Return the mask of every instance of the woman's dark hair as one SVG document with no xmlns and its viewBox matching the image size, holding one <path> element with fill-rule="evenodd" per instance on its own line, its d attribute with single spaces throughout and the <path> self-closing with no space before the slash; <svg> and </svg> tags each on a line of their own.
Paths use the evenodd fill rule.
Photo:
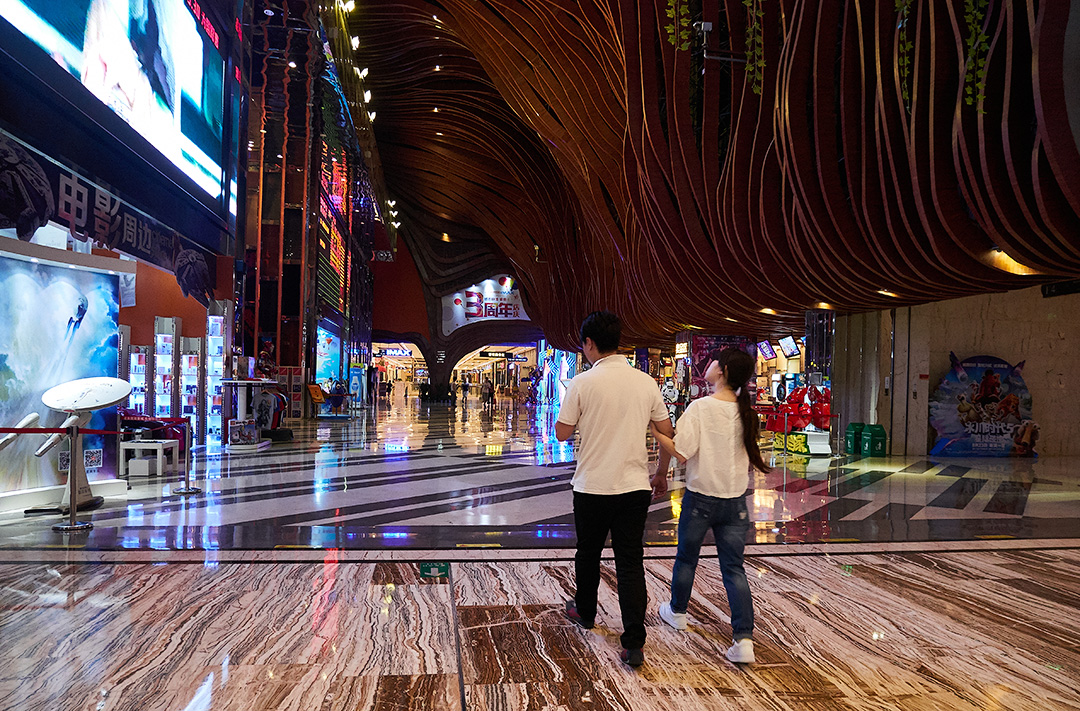
<svg viewBox="0 0 1080 711">
<path fill-rule="evenodd" d="M 758 433 L 759 425 L 758 416 L 753 410 L 747 383 L 754 374 L 755 363 L 753 357 L 741 350 L 735 348 L 715 349 L 710 354 L 710 360 L 716 360 L 728 384 L 732 389 L 738 391 L 737 402 L 743 429 L 743 442 L 751 463 L 758 471 L 767 472 L 771 469 L 764 463 L 758 444 Z"/>
<path fill-rule="evenodd" d="M 580 330 L 580 341 L 583 346 L 586 339 L 591 337 L 600 353 L 608 353 L 618 349 L 621 337 L 621 321 L 616 314 L 606 311 L 591 312 L 583 321 Z"/>
</svg>

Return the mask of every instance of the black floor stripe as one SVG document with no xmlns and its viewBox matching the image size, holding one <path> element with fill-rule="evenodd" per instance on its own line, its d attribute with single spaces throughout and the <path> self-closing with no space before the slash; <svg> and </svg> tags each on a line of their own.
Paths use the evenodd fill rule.
<svg viewBox="0 0 1080 711">
<path fill-rule="evenodd" d="M 924 473 L 938 466 L 938 464 L 928 461 L 923 460 L 914 463 L 898 471 L 901 473 Z"/>
<path fill-rule="evenodd" d="M 338 519 L 355 515 L 377 512 L 392 508 L 416 506 L 421 507 L 386 513 L 369 518 L 383 519 L 385 523 L 358 523 L 358 521 L 367 521 L 369 517 L 346 518 L 329 524 L 312 524 L 337 526 L 360 525 L 385 525 L 426 515 L 425 511 L 437 509 L 449 505 L 427 506 L 433 502 L 466 496 L 471 498 L 456 504 L 457 508 L 445 510 L 458 510 L 469 507 L 470 502 L 481 501 L 477 505 L 496 502 L 491 494 L 513 488 L 526 487 L 539 481 L 528 482 L 515 481 L 464 490 L 446 491 L 433 494 L 379 502 L 372 502 L 350 506 L 296 514 L 290 516 L 259 520 L 277 526 L 293 526 L 331 518 Z M 498 501 L 506 501 L 529 498 L 528 493 L 538 489 L 532 488 L 525 491 L 501 495 Z M 566 475 L 561 483 L 542 489 L 546 493 L 570 490 L 565 483 L 570 477 Z M 552 477 L 544 477 L 544 481 L 550 481 Z"/>
<path fill-rule="evenodd" d="M 1026 482 L 1002 481 L 993 497 L 984 509 L 985 512 L 1007 514 L 1017 516 L 1021 516 L 1025 510 L 1031 484 Z"/>
<path fill-rule="evenodd" d="M 948 465 L 936 474 L 939 476 L 948 476 L 961 477 L 971 470 L 971 468 L 957 465 Z"/>
<path fill-rule="evenodd" d="M 376 526 L 393 524 L 394 522 L 412 519 L 487 505 L 512 501 L 518 501 L 554 493 L 567 492 L 569 502 L 569 488 L 564 484 L 499 495 L 470 498 L 466 500 L 421 508 L 404 512 L 391 512 L 380 515 L 351 518 L 341 521 L 336 521 L 334 525 L 347 526 Z"/>
<path fill-rule="evenodd" d="M 943 492 L 931 502 L 928 506 L 958 509 L 964 509 L 979 492 L 988 480 L 971 477 L 973 478 L 961 478 L 954 482 Z"/>
<path fill-rule="evenodd" d="M 893 472 L 881 471 L 866 471 L 843 480 L 830 482 L 829 486 L 825 490 L 820 493 L 842 498 L 856 491 L 860 490 L 878 482 L 890 476 Z"/>
<path fill-rule="evenodd" d="M 287 488 L 279 483 L 249 487 L 266 493 L 248 493 L 237 495 L 206 492 L 194 498 L 165 500 L 143 505 L 142 515 L 200 508 L 223 506 L 286 498 L 311 496 L 317 490 L 324 493 L 345 491 L 349 488 L 407 484 L 446 476 L 447 474 L 466 475 L 474 473 L 490 473 L 529 466 L 521 464 L 497 464 L 481 469 L 476 463 L 454 467 L 433 467 L 424 469 L 425 474 L 416 477 L 416 469 L 403 472 L 383 472 L 330 478 L 317 484 L 311 481 L 299 482 L 297 487 Z M 99 521 L 129 517 L 128 508 L 95 514 L 93 520 Z M 138 504 L 138 500 L 128 503 L 128 507 Z M 551 479 L 549 475 L 540 479 Z"/>
</svg>

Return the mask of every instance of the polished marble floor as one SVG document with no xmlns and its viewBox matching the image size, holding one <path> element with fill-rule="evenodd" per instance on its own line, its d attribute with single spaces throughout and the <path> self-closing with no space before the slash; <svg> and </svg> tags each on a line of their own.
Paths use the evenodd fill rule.
<svg viewBox="0 0 1080 711">
<path fill-rule="evenodd" d="M 735 666 L 722 657 L 731 635 L 726 599 L 715 564 L 701 565 L 685 633 L 669 629 L 654 612 L 670 581 L 671 559 L 651 559 L 646 563 L 650 608 L 645 664 L 636 672 L 618 661 L 618 612 L 611 564 L 604 566 L 597 628 L 587 632 L 563 619 L 560 606 L 573 589 L 572 563 L 565 560 L 508 561 L 496 558 L 452 563 L 447 577 L 423 578 L 422 562 L 349 561 L 341 551 L 305 551 L 308 561 L 222 562 L 215 560 L 149 563 L 123 560 L 138 553 L 113 552 L 113 562 L 82 562 L 83 551 L 70 552 L 67 562 L 0 562 L 0 709 L 187 711 L 205 710 L 616 709 L 637 711 L 699 709 L 908 709 L 1041 711 L 1080 708 L 1080 548 L 1066 549 L 751 557 L 747 561 L 756 607 L 756 665 Z"/>
<path fill-rule="evenodd" d="M 648 519 L 646 558 L 650 608 L 645 665 L 635 672 L 618 661 L 619 621 L 610 551 L 605 560 L 597 628 L 586 632 L 564 621 L 560 606 L 573 592 L 572 445 L 553 441 L 553 411 L 535 413 L 503 401 L 497 408 L 429 408 L 401 399 L 343 420 L 297 426 L 295 441 L 252 456 L 199 451 L 194 460 L 194 482 L 204 493 L 179 498 L 175 476 L 134 481 L 128 494 L 83 517 L 96 525 L 91 533 L 65 536 L 51 532 L 55 518 L 0 513 L 0 710 L 341 710 L 770 709 L 1039 710 L 1080 708 L 1080 479 L 1071 460 L 1011 461 L 776 457 L 774 471 L 757 477 L 750 501 L 754 523 L 747 561 L 757 612 L 757 664 L 738 667 L 722 657 L 731 636 L 727 604 L 712 548 L 704 549 L 686 633 L 667 628 L 655 613 L 670 580 L 682 475 L 676 471 L 670 496 L 654 503 Z M 433 562 L 447 562 L 448 577 L 426 578 Z"/>
<path fill-rule="evenodd" d="M 104 508 L 82 515 L 94 523 L 94 531 L 77 539 L 91 549 L 275 549 L 297 547 L 353 549 L 540 548 L 573 547 L 571 480 L 575 445 L 554 440 L 554 410 L 536 412 L 504 400 L 494 409 L 483 409 L 475 399 L 458 408 L 428 407 L 399 395 L 395 402 L 355 413 L 355 417 L 294 425 L 295 439 L 258 454 L 229 455 L 220 451 L 197 451 L 193 461 L 193 481 L 204 493 L 186 498 L 173 493 L 180 480 L 175 476 L 132 479 L 127 498 L 108 499 Z M 773 456 L 774 470 L 756 477 L 750 502 L 755 544 L 1080 538 L 1080 467 L 1074 459 L 983 460 Z M 0 513 L 0 548 L 66 545 L 69 539 L 51 531 L 52 518 L 28 517 L 19 512 Z M 661 546 L 675 543 L 683 474 L 676 470 L 668 498 L 654 502 L 648 517 L 647 542 Z"/>
</svg>

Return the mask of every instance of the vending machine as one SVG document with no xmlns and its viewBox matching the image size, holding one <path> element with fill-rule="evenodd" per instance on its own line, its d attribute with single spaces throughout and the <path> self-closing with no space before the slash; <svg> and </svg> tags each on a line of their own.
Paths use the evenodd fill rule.
<svg viewBox="0 0 1080 711">
<path fill-rule="evenodd" d="M 230 358 L 232 343 L 233 302 L 225 300 L 210 301 L 208 308 L 206 350 L 206 399 L 204 409 L 205 414 L 200 441 L 209 446 L 217 446 L 222 444 L 222 436 L 227 420 L 231 415 L 230 398 L 226 398 L 226 392 L 220 382 L 230 371 Z"/>
<path fill-rule="evenodd" d="M 179 389 L 180 352 L 179 343 L 182 327 L 182 319 L 175 317 L 155 317 L 155 339 L 153 361 L 153 417 L 175 417 L 179 410 Z"/>
<path fill-rule="evenodd" d="M 203 349 L 203 338 L 180 338 L 181 345 L 179 389 L 179 416 L 187 418 L 190 424 L 193 441 L 202 445 L 201 435 L 205 426 L 205 400 L 202 395 L 205 381 L 205 357 Z"/>
</svg>

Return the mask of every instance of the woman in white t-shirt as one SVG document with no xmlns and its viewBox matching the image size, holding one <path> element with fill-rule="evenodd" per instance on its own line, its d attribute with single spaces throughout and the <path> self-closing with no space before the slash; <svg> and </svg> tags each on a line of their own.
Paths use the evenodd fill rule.
<svg viewBox="0 0 1080 711">
<path fill-rule="evenodd" d="M 674 440 L 653 429 L 653 434 L 665 450 L 686 465 L 686 486 L 678 528 L 678 547 L 671 585 L 671 600 L 660 607 L 660 617 L 675 629 L 685 630 L 687 622 L 687 611 L 701 546 L 707 531 L 713 530 L 723 579 L 730 605 L 734 644 L 726 652 L 727 659 L 739 663 L 753 663 L 753 603 L 743 563 L 745 539 L 750 523 L 745 498 L 749 483 L 750 465 L 762 471 L 768 471 L 757 444 L 758 419 L 752 408 L 746 384 L 754 374 L 754 358 L 741 350 L 730 348 L 711 352 L 705 378 L 714 388 L 712 395 L 692 401 L 678 421 Z"/>
</svg>

